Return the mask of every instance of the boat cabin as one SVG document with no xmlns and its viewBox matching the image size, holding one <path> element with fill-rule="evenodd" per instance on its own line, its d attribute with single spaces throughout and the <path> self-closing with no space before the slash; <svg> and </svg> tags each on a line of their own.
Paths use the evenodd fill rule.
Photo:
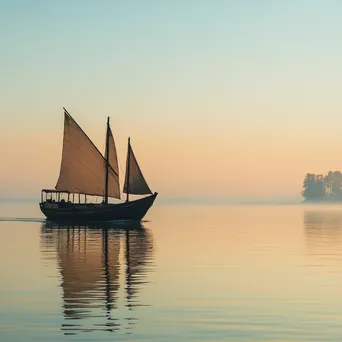
<svg viewBox="0 0 342 342">
<path fill-rule="evenodd" d="M 54 206 L 54 204 L 58 207 L 65 206 L 69 206 L 75 204 L 86 205 L 86 204 L 90 205 L 94 205 L 95 204 L 91 202 L 87 202 L 87 195 L 78 193 L 79 194 L 72 193 L 66 190 L 64 191 L 52 189 L 42 189 L 41 194 L 41 204 L 47 204 L 53 206 Z"/>
</svg>

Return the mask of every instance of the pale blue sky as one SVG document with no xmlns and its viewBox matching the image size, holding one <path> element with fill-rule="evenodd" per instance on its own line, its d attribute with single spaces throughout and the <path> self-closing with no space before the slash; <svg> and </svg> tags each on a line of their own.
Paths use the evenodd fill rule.
<svg viewBox="0 0 342 342">
<path fill-rule="evenodd" d="M 21 147 L 12 145 L 14 154 L 21 153 L 23 144 L 27 149 L 34 134 L 35 143 L 30 152 L 32 159 L 29 175 L 34 174 L 38 159 L 46 153 L 46 137 L 37 138 L 41 132 L 48 132 L 56 145 L 48 143 L 54 156 L 46 170 L 50 177 L 33 180 L 30 192 L 43 186 L 54 186 L 56 175 L 50 171 L 59 167 L 63 105 L 67 108 L 102 149 L 105 117 L 111 115 L 115 134 L 120 142 L 119 150 L 124 154 L 125 145 L 123 141 L 129 133 L 138 143 L 141 157 L 153 184 L 168 194 L 180 195 L 192 193 L 202 179 L 207 183 L 204 193 L 218 192 L 223 181 L 227 186 L 224 191 L 228 194 L 249 193 L 241 181 L 248 176 L 253 187 L 251 194 L 281 192 L 295 194 L 300 191 L 303 174 L 307 171 L 322 172 L 342 166 L 335 152 L 342 146 L 340 134 L 342 123 L 340 90 L 342 85 L 342 24 L 341 18 L 342 2 L 313 0 L 273 1 L 176 0 L 96 1 L 0 1 L 0 31 L 1 51 L 0 58 L 2 105 L 0 116 L 0 131 L 7 145 L 12 143 L 9 132 L 18 131 L 22 134 L 15 139 Z M 266 192 L 261 175 L 274 166 L 278 171 L 290 176 L 292 183 L 277 188 L 275 179 Z M 0 190 L 8 191 L 8 183 L 13 182 L 13 168 L 19 168 L 12 157 L 5 156 L 6 167 L 0 172 Z M 161 177 L 148 170 L 153 167 L 144 146 L 149 149 L 150 157 L 158 166 L 162 155 L 156 148 L 169 148 L 169 161 Z M 219 183 L 209 185 L 216 177 L 215 171 L 219 166 L 225 170 Z M 174 193 L 172 183 L 185 182 L 179 193 Z M 238 171 L 247 168 L 259 173 L 258 177 Z M 280 149 L 269 154 L 264 150 L 271 145 Z M 202 175 L 192 176 L 198 168 L 207 170 Z M 184 156 L 172 161 L 180 150 Z M 292 173 L 289 168 L 303 161 Z M 170 165 L 178 170 L 177 178 Z M 183 146 L 189 143 L 188 153 Z M 236 148 L 227 152 L 227 146 Z M 195 156 L 189 162 L 189 154 Z M 157 142 L 155 147 L 149 139 Z"/>
</svg>

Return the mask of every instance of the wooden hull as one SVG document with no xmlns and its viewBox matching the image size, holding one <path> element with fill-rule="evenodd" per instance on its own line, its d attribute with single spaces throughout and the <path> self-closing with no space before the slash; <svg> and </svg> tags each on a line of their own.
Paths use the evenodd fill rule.
<svg viewBox="0 0 342 342">
<path fill-rule="evenodd" d="M 138 200 L 115 204 L 84 204 L 62 203 L 52 203 L 44 202 L 40 203 L 40 208 L 42 212 L 49 220 L 64 221 L 90 222 L 93 221 L 141 221 L 153 203 L 157 195 L 157 192 L 152 195 Z"/>
</svg>

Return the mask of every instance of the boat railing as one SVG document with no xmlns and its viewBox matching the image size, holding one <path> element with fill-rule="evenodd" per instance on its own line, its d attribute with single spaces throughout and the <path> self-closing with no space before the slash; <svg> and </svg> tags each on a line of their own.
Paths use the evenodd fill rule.
<svg viewBox="0 0 342 342">
<path fill-rule="evenodd" d="M 51 189 L 43 189 L 41 192 L 41 203 L 57 204 L 61 207 L 67 207 L 76 204 L 84 206 L 92 206 L 101 204 L 92 202 L 93 196 L 90 196 L 90 201 L 88 201 L 89 197 L 87 197 L 87 194 L 76 193 L 72 193 L 68 191 L 64 191 Z"/>
</svg>

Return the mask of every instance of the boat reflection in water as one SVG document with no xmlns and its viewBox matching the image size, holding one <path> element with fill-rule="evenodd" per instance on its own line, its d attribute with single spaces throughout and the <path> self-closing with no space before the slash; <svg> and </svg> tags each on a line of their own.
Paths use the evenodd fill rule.
<svg viewBox="0 0 342 342">
<path fill-rule="evenodd" d="M 77 320 L 77 324 L 69 323 L 61 325 L 66 334 L 74 334 L 81 331 L 95 331 L 99 330 L 114 331 L 122 329 L 128 332 L 137 320 L 132 311 L 138 306 L 143 306 L 139 299 L 139 291 L 147 281 L 147 273 L 153 269 L 153 242 L 151 234 L 140 222 L 127 226 L 121 226 L 102 223 L 98 225 L 64 225 L 46 222 L 42 224 L 41 236 L 42 240 L 42 251 L 46 259 L 51 260 L 51 254 L 57 259 L 57 263 L 61 278 L 64 316 L 66 320 Z"/>
</svg>

